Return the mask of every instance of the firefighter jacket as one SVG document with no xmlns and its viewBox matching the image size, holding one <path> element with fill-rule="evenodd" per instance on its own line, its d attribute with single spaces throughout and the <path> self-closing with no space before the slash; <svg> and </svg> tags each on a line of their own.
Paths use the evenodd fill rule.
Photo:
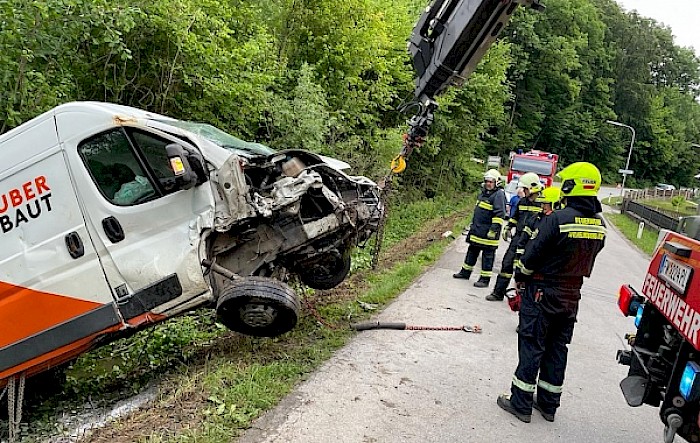
<svg viewBox="0 0 700 443">
<path fill-rule="evenodd" d="M 506 211 L 505 212 L 506 201 L 505 194 L 502 188 L 497 188 L 490 191 L 483 188 L 477 199 L 467 241 L 473 245 L 488 248 L 497 248 L 502 228 L 505 223 Z"/>
<path fill-rule="evenodd" d="M 550 215 L 554 211 L 545 211 L 541 208 L 542 210 L 531 217 L 528 217 L 528 221 L 524 224 L 526 225 L 522 228 L 522 234 L 515 240 L 517 241 L 516 248 L 516 254 L 521 255 L 524 253 L 526 244 L 531 240 L 533 234 L 539 225 L 546 216 Z M 519 262 L 519 257 L 518 258 L 518 264 Z"/>
<path fill-rule="evenodd" d="M 511 229 L 515 225 L 516 231 L 514 238 L 517 244 L 522 240 L 522 237 L 530 237 L 533 230 L 527 227 L 533 224 L 535 219 L 542 211 L 541 203 L 531 201 L 530 198 L 521 198 L 518 202 L 513 216 L 508 221 L 508 225 L 507 229 Z M 523 250 L 519 248 L 516 250 L 516 254 L 522 254 Z"/>
<path fill-rule="evenodd" d="M 542 219 L 534 231 L 531 240 L 525 245 L 525 251 L 520 260 L 521 279 L 528 279 L 542 287 L 547 300 L 542 307 L 553 313 L 566 312 L 575 316 L 577 309 L 583 277 L 590 277 L 596 256 L 604 246 L 606 230 L 603 220 L 597 214 L 602 209 L 596 197 L 569 197 L 566 208 L 557 211 Z"/>
</svg>

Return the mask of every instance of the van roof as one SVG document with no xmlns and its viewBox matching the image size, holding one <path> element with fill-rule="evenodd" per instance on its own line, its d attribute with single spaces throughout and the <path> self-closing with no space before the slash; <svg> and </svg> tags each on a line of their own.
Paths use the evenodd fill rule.
<svg viewBox="0 0 700 443">
<path fill-rule="evenodd" d="M 100 113 L 104 115 L 106 119 L 122 118 L 126 120 L 131 119 L 146 120 L 150 119 L 167 120 L 173 120 L 173 118 L 159 114 L 127 106 L 111 103 L 91 101 L 76 102 L 71 102 L 57 106 L 46 112 L 16 127 L 0 136 L 0 144 L 9 139 L 24 131 L 28 128 L 36 125 L 63 112 L 89 112 L 95 114 Z"/>
</svg>

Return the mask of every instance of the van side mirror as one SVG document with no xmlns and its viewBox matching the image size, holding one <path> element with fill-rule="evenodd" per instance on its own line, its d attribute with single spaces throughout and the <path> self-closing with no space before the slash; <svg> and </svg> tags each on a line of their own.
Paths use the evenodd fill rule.
<svg viewBox="0 0 700 443">
<path fill-rule="evenodd" d="M 170 164 L 170 166 L 174 174 L 174 185 L 179 189 L 189 189 L 193 187 L 197 184 L 197 175 L 190 164 L 189 158 L 190 154 L 184 147 L 178 144 L 170 144 L 166 146 L 166 151 Z"/>
</svg>

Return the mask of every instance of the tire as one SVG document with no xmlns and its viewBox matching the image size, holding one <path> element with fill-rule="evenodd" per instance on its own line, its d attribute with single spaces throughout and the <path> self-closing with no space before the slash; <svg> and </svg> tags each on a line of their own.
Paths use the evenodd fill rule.
<svg viewBox="0 0 700 443">
<path fill-rule="evenodd" d="M 325 255 L 323 258 L 312 265 L 299 267 L 296 272 L 304 284 L 314 289 L 318 289 L 322 290 L 331 289 L 343 282 L 349 273 L 351 266 L 351 259 L 349 251 L 343 251 L 342 253 L 330 254 Z"/>
<path fill-rule="evenodd" d="M 264 277 L 247 277 L 233 282 L 223 290 L 217 302 L 216 312 L 218 321 L 233 331 L 252 336 L 271 337 L 280 335 L 292 330 L 297 323 L 300 309 L 300 304 L 296 294 L 289 286 L 282 282 Z"/>
</svg>

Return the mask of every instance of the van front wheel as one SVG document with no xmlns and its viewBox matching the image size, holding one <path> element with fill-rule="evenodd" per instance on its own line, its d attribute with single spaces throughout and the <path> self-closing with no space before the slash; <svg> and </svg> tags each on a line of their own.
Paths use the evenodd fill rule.
<svg viewBox="0 0 700 443">
<path fill-rule="evenodd" d="M 298 267 L 295 271 L 298 275 L 303 283 L 314 289 L 326 290 L 334 288 L 344 281 L 351 269 L 351 258 L 349 249 L 348 250 L 338 251 L 324 255 L 322 259 L 311 265 L 306 265 Z"/>
<path fill-rule="evenodd" d="M 271 337 L 283 334 L 293 329 L 299 318 L 300 304 L 296 294 L 289 286 L 280 281 L 263 277 L 246 277 L 233 282 L 224 289 L 217 302 L 217 320 L 231 330 L 253 336 Z"/>
</svg>

